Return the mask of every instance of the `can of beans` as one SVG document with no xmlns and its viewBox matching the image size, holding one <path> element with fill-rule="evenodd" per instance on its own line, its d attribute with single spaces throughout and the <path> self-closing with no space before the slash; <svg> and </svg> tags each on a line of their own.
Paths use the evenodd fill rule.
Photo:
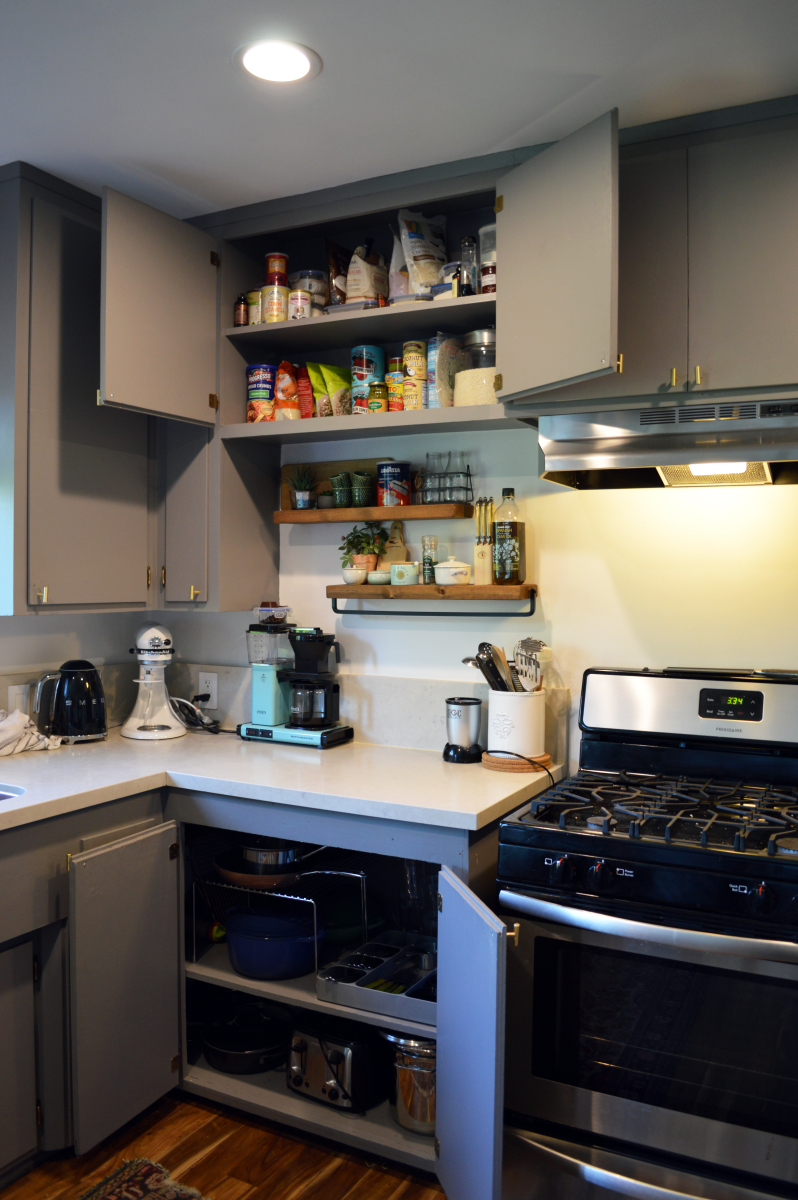
<svg viewBox="0 0 798 1200">
<path fill-rule="evenodd" d="M 312 297 L 309 291 L 300 289 L 296 289 L 289 292 L 288 303 L 288 315 L 290 320 L 310 318 L 312 310 Z"/>
<path fill-rule="evenodd" d="M 274 286 L 287 286 L 287 281 L 288 255 L 280 252 L 267 253 L 265 262 L 266 270 L 266 284 Z"/>
<path fill-rule="evenodd" d="M 352 392 L 352 414 L 363 414 L 368 412 L 369 387 L 372 383 L 385 382 L 385 356 L 382 347 L 371 345 L 361 345 L 353 348 L 351 352 Z"/>
<path fill-rule="evenodd" d="M 261 290 L 246 292 L 246 301 L 248 313 L 248 324 L 253 325 L 259 325 L 261 322 Z"/>
<path fill-rule="evenodd" d="M 247 367 L 247 423 L 274 420 L 274 389 L 276 373 L 276 367 L 272 364 L 255 364 Z"/>
<path fill-rule="evenodd" d="M 405 410 L 411 409 L 416 410 L 427 407 L 427 346 L 425 341 L 410 341 L 403 344 L 403 406 Z"/>
<path fill-rule="evenodd" d="M 388 362 L 388 370 L 386 374 L 386 383 L 388 391 L 388 411 L 403 411 L 403 359 L 399 357 L 391 357 Z"/>
<path fill-rule="evenodd" d="M 384 412 L 388 412 L 388 391 L 386 383 L 382 382 L 373 383 L 369 386 L 368 401 L 368 413 Z"/>
<path fill-rule="evenodd" d="M 378 506 L 410 506 L 412 498 L 411 493 L 410 461 L 381 460 L 376 463 L 377 475 L 377 500 Z"/>
<path fill-rule="evenodd" d="M 289 289 L 285 286 L 266 285 L 261 292 L 261 323 L 275 323 L 287 320 L 288 316 L 288 307 Z"/>
</svg>

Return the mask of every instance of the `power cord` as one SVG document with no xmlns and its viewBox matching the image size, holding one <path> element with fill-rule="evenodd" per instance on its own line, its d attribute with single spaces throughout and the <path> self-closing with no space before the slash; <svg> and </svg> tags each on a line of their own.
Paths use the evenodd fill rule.
<svg viewBox="0 0 798 1200">
<path fill-rule="evenodd" d="M 175 715 L 187 728 L 216 734 L 220 733 L 220 722 L 209 717 L 194 703 L 182 698 L 169 696 L 169 701 Z M 195 702 L 206 701 L 210 698 L 209 693 L 192 697 Z"/>
</svg>

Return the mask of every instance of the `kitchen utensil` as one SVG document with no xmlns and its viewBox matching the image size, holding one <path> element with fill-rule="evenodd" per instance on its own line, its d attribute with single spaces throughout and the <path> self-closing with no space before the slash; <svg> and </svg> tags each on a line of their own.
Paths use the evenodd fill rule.
<svg viewBox="0 0 798 1200">
<path fill-rule="evenodd" d="M 516 644 L 513 654 L 515 667 L 524 690 L 534 691 L 541 687 L 542 666 L 552 660 L 552 650 L 543 642 L 537 639 L 526 638 Z"/>
<path fill-rule="evenodd" d="M 510 692 L 491 692 L 489 699 L 487 752 L 492 753 L 510 752 L 532 758 L 542 755 L 545 749 L 544 741 L 545 727 L 545 690 Z"/>
<path fill-rule="evenodd" d="M 99 670 L 86 660 L 68 660 L 56 672 L 43 674 L 37 683 L 34 710 L 38 715 L 38 729 L 47 736 L 59 736 L 69 743 L 104 739 L 107 735 L 104 691 Z"/>
<path fill-rule="evenodd" d="M 214 866 L 220 876 L 228 882 L 237 886 L 252 887 L 264 890 L 285 889 L 295 881 L 305 862 L 320 851 L 321 847 L 310 847 L 276 839 L 252 836 L 247 845 L 224 851 L 215 857 Z"/>
<path fill-rule="evenodd" d="M 514 690 L 512 681 L 506 659 L 503 655 L 503 651 L 490 643 L 484 642 L 479 644 L 478 650 L 490 658 L 493 662 L 497 670 L 505 685 L 505 690 L 512 691 Z"/>
<path fill-rule="evenodd" d="M 395 1077 L 394 1084 L 389 1100 L 393 1118 L 402 1127 L 418 1134 L 433 1136 L 435 1132 L 436 1106 L 436 1042 L 430 1039 L 385 1031 L 380 1032 L 393 1048 Z"/>
<path fill-rule="evenodd" d="M 446 562 L 436 564 L 434 570 L 436 584 L 440 586 L 467 585 L 471 583 L 471 568 L 470 564 L 456 560 L 455 556 L 451 555 Z"/>
<path fill-rule="evenodd" d="M 337 1108 L 357 1112 L 362 1112 L 382 1102 L 390 1092 L 392 1071 L 390 1050 L 376 1031 L 344 1018 L 304 1011 L 296 1016 L 291 1041 L 286 1082 L 290 1091 Z"/>
<path fill-rule="evenodd" d="M 508 687 L 495 662 L 492 655 L 479 651 L 476 657 L 478 663 L 482 671 L 492 690 L 503 691 L 509 691 Z"/>
<path fill-rule="evenodd" d="M 241 1004 L 231 1021 L 207 1023 L 202 1032 L 203 1051 L 208 1064 L 214 1069 L 231 1074 L 251 1074 L 272 1070 L 284 1064 L 287 1059 L 291 1036 L 291 1022 L 274 1016 L 272 1007 L 258 1002 Z"/>
<path fill-rule="evenodd" d="M 283 979 L 299 977 L 313 971 L 316 958 L 316 949 L 321 947 L 325 931 L 319 926 L 314 943 L 313 918 L 304 914 L 295 916 L 274 915 L 243 908 L 233 908 L 227 912 L 225 923 L 230 962 L 236 972 L 249 978 L 270 979 Z"/>
<path fill-rule="evenodd" d="M 477 535 L 474 556 L 474 584 L 480 586 L 492 585 L 492 553 L 487 534 L 487 498 L 481 497 L 477 502 L 475 509 Z"/>
<path fill-rule="evenodd" d="M 516 687 L 516 681 L 513 677 L 513 673 L 509 664 L 503 647 L 496 647 L 495 649 L 499 656 L 503 677 L 509 682 L 510 690 L 519 692 L 523 690 L 519 683 Z"/>
<path fill-rule="evenodd" d="M 489 687 L 493 687 L 493 676 L 486 673 L 483 667 L 483 663 L 477 658 L 467 656 L 461 660 L 463 664 L 476 668 L 482 673 Z"/>
<path fill-rule="evenodd" d="M 481 748 L 479 744 L 479 736 L 481 720 L 481 700 L 476 698 L 464 697 L 446 699 L 446 723 L 447 743 L 443 752 L 444 761 L 456 763 L 472 763 L 481 761 Z"/>
</svg>

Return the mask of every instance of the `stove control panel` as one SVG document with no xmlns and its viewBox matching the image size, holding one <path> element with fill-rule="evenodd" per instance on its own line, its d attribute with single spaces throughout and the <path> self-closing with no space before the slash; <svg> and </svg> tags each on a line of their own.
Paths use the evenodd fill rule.
<svg viewBox="0 0 798 1200">
<path fill-rule="evenodd" d="M 741 721 L 761 721 L 763 716 L 764 698 L 763 692 L 719 687 L 719 688 L 701 688 L 699 695 L 699 717 L 706 718 Z"/>
</svg>

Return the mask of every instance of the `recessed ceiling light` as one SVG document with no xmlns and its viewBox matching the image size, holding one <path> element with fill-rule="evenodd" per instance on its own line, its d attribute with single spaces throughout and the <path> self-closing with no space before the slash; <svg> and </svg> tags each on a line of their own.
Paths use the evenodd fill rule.
<svg viewBox="0 0 798 1200">
<path fill-rule="evenodd" d="M 269 40 L 239 47 L 234 56 L 237 62 L 250 74 L 259 79 L 272 82 L 290 82 L 312 78 L 320 72 L 322 65 L 320 57 L 312 50 L 298 44 L 273 40 Z"/>
</svg>

